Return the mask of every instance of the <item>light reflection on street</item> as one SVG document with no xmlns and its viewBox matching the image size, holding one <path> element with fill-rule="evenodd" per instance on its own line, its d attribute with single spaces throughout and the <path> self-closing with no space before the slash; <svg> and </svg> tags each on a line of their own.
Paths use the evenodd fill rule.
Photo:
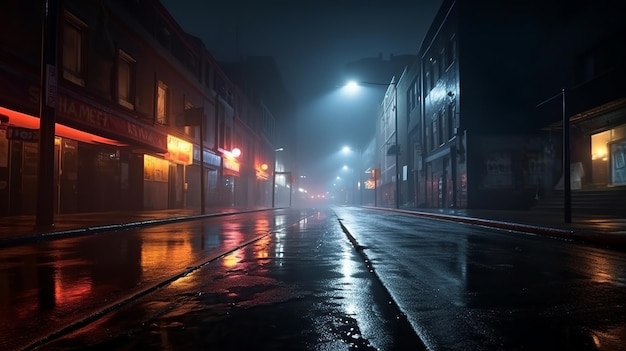
<svg viewBox="0 0 626 351">
<path fill-rule="evenodd" d="M 56 270 L 54 288 L 54 299 L 58 305 L 62 305 L 79 304 L 83 299 L 87 298 L 91 295 L 93 288 L 93 283 L 90 276 L 86 276 L 76 279 L 76 277 L 72 276 L 73 272 L 69 271 L 65 272 L 62 269 L 58 268 Z"/>
<path fill-rule="evenodd" d="M 179 231 L 162 240 L 155 240 L 143 241 L 141 245 L 141 267 L 144 272 L 156 268 L 168 270 L 179 266 L 181 262 L 187 261 L 192 248 L 192 244 L 190 240 L 191 233 L 188 231 Z"/>
<path fill-rule="evenodd" d="M 253 239 L 276 230 L 274 223 L 285 225 L 288 217 L 280 214 L 275 221 L 274 213 L 269 213 L 233 215 L 216 220 L 208 219 L 203 222 L 187 221 L 155 226 L 149 226 L 112 233 L 65 238 L 0 249 L 0 348 L 19 348 L 32 341 L 35 336 L 51 332 L 63 325 L 70 324 L 73 319 L 89 315 L 103 307 L 123 300 L 128 296 L 153 286 L 162 281 L 229 251 Z M 256 251 L 248 253 L 248 257 L 257 260 L 272 256 L 274 248 L 269 244 L 273 237 L 267 236 L 260 239 L 254 246 Z M 242 257 L 234 252 L 219 260 L 224 267 L 233 270 L 242 262 Z M 30 330 L 22 339 L 10 337 L 20 330 Z M 171 285 L 179 286 L 178 280 Z"/>
<path fill-rule="evenodd" d="M 254 248 L 255 250 L 255 254 L 256 258 L 260 259 L 264 259 L 269 258 L 269 256 L 268 247 L 271 241 L 271 237 L 269 236 L 265 236 L 258 240 L 255 244 Z"/>
<path fill-rule="evenodd" d="M 594 282 L 601 283 L 615 283 L 616 278 L 620 275 L 615 273 L 615 268 L 611 265 L 611 261 L 607 257 L 600 255 L 587 255 L 586 259 L 583 263 L 587 272 L 588 272 Z"/>
<path fill-rule="evenodd" d="M 238 252 L 232 252 L 222 258 L 222 265 L 227 268 L 232 268 L 236 266 L 239 262 Z"/>
<path fill-rule="evenodd" d="M 281 227 L 285 225 L 286 221 L 286 217 L 283 215 L 276 215 L 274 218 L 274 226 L 277 227 Z"/>
</svg>

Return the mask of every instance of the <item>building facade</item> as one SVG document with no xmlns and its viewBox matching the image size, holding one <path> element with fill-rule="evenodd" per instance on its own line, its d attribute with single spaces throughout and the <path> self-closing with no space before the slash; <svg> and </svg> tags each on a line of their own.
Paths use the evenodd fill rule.
<svg viewBox="0 0 626 351">
<path fill-rule="evenodd" d="M 565 112 L 571 122 L 571 172 L 579 187 L 592 186 L 616 187 L 623 184 L 621 155 L 624 148 L 624 87 L 619 82 L 624 78 L 624 46 L 619 44 L 624 38 L 623 14 L 606 4 L 575 4 L 565 9 L 555 2 L 506 2 L 449 0 L 444 1 L 421 45 L 418 60 L 408 67 L 398 81 L 398 124 L 400 144 L 404 144 L 399 158 L 401 205 L 434 208 L 481 208 L 516 209 L 529 208 L 540 198 L 553 192 L 563 175 L 563 135 L 561 90 L 565 88 L 567 100 Z"/>
<path fill-rule="evenodd" d="M 55 45 L 56 75 L 56 94 L 41 92 L 42 4 L 39 0 L 3 4 L 1 19 L 11 30 L 0 33 L 0 81 L 0 215 L 32 214 L 36 211 L 38 187 L 53 187 L 54 213 L 179 208 L 199 208 L 205 205 L 248 205 L 269 204 L 269 199 L 255 198 L 247 193 L 261 193 L 255 188 L 264 186 L 262 174 L 255 171 L 272 162 L 274 146 L 258 126 L 273 124 L 262 121 L 272 115 L 262 114 L 259 102 L 251 102 L 227 77 L 200 41 L 184 32 L 158 1 L 58 1 L 57 26 Z M 54 180 L 37 179 L 41 163 L 38 138 L 41 97 L 54 98 L 45 102 L 54 108 Z M 238 158 L 235 149 L 242 151 Z"/>
</svg>

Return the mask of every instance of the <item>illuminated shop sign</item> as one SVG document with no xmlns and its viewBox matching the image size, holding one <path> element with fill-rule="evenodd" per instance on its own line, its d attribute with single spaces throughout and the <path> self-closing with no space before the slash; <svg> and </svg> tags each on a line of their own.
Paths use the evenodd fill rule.
<svg viewBox="0 0 626 351">
<path fill-rule="evenodd" d="M 239 162 L 235 159 L 233 158 L 225 157 L 223 161 L 224 167 L 226 169 L 231 170 L 237 172 L 239 172 L 240 166 Z"/>
<path fill-rule="evenodd" d="M 166 155 L 167 159 L 175 163 L 189 165 L 193 163 L 193 145 L 186 141 L 171 135 L 168 135 L 167 138 L 168 151 Z"/>
</svg>

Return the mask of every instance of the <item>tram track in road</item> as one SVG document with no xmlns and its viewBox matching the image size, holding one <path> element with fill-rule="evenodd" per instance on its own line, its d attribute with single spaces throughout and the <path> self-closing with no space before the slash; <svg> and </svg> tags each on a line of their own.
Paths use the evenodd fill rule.
<svg viewBox="0 0 626 351">
<path fill-rule="evenodd" d="M 279 226 L 269 231 L 257 234 L 252 238 L 226 251 L 198 260 L 181 271 L 144 288 L 107 305 L 81 318 L 71 322 L 44 336 L 38 337 L 34 340 L 20 349 L 23 350 L 33 350 L 45 345 L 95 322 L 106 315 L 121 309 L 187 276 L 192 273 L 201 269 L 216 261 L 257 242 L 267 237 L 297 225 L 304 220 L 316 214 L 311 214 L 298 219 L 292 223 L 287 223 Z"/>
</svg>

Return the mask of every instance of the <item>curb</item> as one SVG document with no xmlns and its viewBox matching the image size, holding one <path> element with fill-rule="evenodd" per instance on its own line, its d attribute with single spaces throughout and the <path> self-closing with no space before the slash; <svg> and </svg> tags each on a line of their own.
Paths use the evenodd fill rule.
<svg viewBox="0 0 626 351">
<path fill-rule="evenodd" d="M 43 240 L 48 240 L 92 234 L 122 230 L 153 225 L 165 224 L 170 223 L 212 217 L 218 217 L 242 213 L 257 212 L 268 210 L 269 209 L 252 209 L 250 210 L 244 210 L 228 212 L 209 213 L 209 214 L 171 217 L 150 219 L 137 221 L 125 222 L 117 224 L 106 224 L 83 227 L 43 231 L 31 233 L 0 239 L 0 247 L 5 247 L 35 242 Z"/>
<path fill-rule="evenodd" d="M 439 214 L 427 212 L 384 208 L 372 208 L 385 211 L 394 212 L 440 220 L 459 222 L 499 229 L 525 233 L 549 236 L 555 238 L 592 244 L 606 246 L 611 246 L 611 248 L 622 249 L 626 248 L 626 232 L 612 233 L 609 234 L 601 231 L 582 231 L 549 227 L 512 222 L 471 217 L 443 214 Z"/>
</svg>

